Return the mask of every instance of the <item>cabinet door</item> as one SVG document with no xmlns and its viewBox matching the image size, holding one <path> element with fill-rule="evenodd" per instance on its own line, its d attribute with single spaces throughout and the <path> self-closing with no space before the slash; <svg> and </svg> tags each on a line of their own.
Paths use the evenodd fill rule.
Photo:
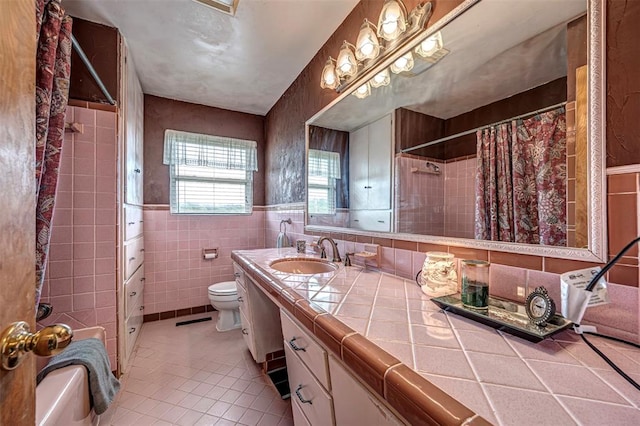
<svg viewBox="0 0 640 426">
<path fill-rule="evenodd" d="M 144 113 L 143 115 L 144 97 L 136 72 L 135 67 L 131 58 L 126 49 L 124 49 L 125 61 L 124 67 L 125 77 L 124 79 L 126 100 L 123 113 L 124 117 L 125 152 L 125 203 L 130 204 L 139 205 L 143 205 L 143 138 L 144 132 L 143 127 Z"/>
<path fill-rule="evenodd" d="M 391 209 L 391 169 L 392 147 L 392 124 L 391 115 L 388 115 L 369 125 L 368 175 L 369 195 L 367 209 Z"/>
<path fill-rule="evenodd" d="M 330 355 L 329 361 L 335 417 L 336 425 L 356 425 L 379 426 L 399 426 L 403 424 L 400 420 L 375 397 L 349 374 L 343 366 Z M 357 411 L 354 407 L 358 407 Z"/>
<path fill-rule="evenodd" d="M 368 142 L 369 134 L 369 129 L 367 126 L 350 133 L 349 142 L 349 196 L 350 210 L 367 209 L 368 188 L 369 184 L 368 177 L 368 166 L 369 146 Z"/>
</svg>

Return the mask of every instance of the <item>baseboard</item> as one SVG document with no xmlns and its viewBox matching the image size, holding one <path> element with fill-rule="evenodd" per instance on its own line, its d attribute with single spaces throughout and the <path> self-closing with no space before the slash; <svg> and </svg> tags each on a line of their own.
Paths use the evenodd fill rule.
<svg viewBox="0 0 640 426">
<path fill-rule="evenodd" d="M 216 311 L 211 305 L 203 305 L 200 306 L 182 309 L 149 314 L 145 314 L 143 318 L 143 323 L 174 318 L 184 316 L 209 312 Z"/>
</svg>

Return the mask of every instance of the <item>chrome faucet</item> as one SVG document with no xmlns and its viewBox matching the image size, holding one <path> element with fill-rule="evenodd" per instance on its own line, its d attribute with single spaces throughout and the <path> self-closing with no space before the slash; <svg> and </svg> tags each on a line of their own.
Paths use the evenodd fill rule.
<svg viewBox="0 0 640 426">
<path fill-rule="evenodd" d="M 342 260 L 339 253 L 337 245 L 334 240 L 329 237 L 321 237 L 318 241 L 318 245 L 321 249 L 321 258 L 326 258 L 326 252 L 324 248 L 323 243 L 325 241 L 329 241 L 329 242 L 332 247 L 333 253 L 333 257 L 332 261 L 335 262 L 341 262 Z"/>
</svg>

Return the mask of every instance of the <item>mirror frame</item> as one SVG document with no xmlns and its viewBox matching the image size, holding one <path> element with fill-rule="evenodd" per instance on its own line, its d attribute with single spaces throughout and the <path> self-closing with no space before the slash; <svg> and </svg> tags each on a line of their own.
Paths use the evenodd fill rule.
<svg viewBox="0 0 640 426">
<path fill-rule="evenodd" d="M 605 153 L 606 149 L 606 98 L 605 61 L 606 55 L 605 22 L 606 0 L 586 0 L 589 31 L 587 67 L 588 65 L 588 117 L 587 138 L 589 146 L 588 165 L 588 248 L 559 247 L 461 238 L 432 236 L 417 234 L 372 232 L 354 229 L 312 225 L 308 224 L 308 162 L 305 158 L 305 231 L 316 232 L 331 232 L 417 242 L 524 254 L 538 256 L 596 262 L 607 262 L 606 177 Z M 387 67 L 410 48 L 414 47 L 417 41 L 436 32 L 481 0 L 466 0 L 431 26 L 418 32 L 396 48 L 394 53 L 383 62 L 378 64 L 349 85 L 349 90 L 345 90 L 339 96 L 305 122 L 305 152 L 308 156 L 310 132 L 310 127 L 317 118 L 383 69 Z"/>
</svg>

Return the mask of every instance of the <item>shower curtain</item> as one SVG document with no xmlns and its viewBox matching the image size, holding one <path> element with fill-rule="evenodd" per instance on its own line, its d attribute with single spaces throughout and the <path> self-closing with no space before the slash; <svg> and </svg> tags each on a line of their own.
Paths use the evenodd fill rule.
<svg viewBox="0 0 640 426">
<path fill-rule="evenodd" d="M 476 222 L 475 235 L 476 239 L 560 246 L 566 246 L 566 124 L 564 107 L 524 120 L 513 121 L 477 132 L 476 212 Z"/>
<path fill-rule="evenodd" d="M 36 0 L 37 44 L 36 63 L 36 131 L 35 151 L 36 207 L 36 307 L 39 302 L 46 269 L 52 218 L 59 172 L 60 156 L 64 135 L 64 118 L 68 99 L 71 53 L 71 31 L 72 21 L 69 16 L 65 16 L 59 0 Z"/>
</svg>

